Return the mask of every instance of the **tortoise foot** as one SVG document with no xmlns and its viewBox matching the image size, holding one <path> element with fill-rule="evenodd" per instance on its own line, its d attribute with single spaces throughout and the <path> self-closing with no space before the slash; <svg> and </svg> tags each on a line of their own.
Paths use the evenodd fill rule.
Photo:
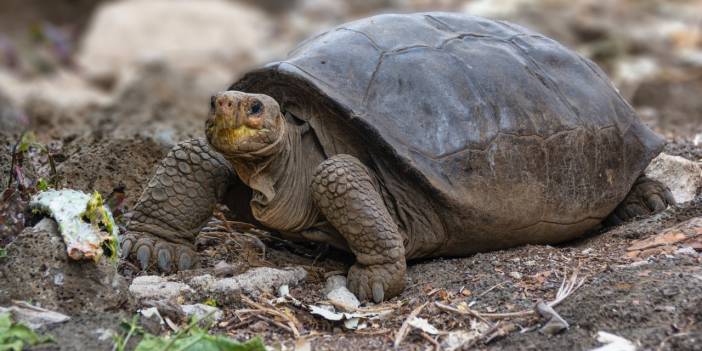
<svg viewBox="0 0 702 351">
<path fill-rule="evenodd" d="M 663 211 L 670 205 L 674 205 L 675 201 L 669 189 L 664 184 L 644 176 L 640 176 L 637 180 L 628 195 L 609 217 L 607 223 L 611 225 L 616 225 L 633 219 L 648 216 Z"/>
<path fill-rule="evenodd" d="M 376 304 L 400 294 L 405 286 L 405 277 L 406 265 L 403 259 L 401 262 L 366 266 L 358 263 L 354 264 L 350 269 L 348 273 L 348 285 L 350 290 L 362 301 L 372 299 Z"/>
<path fill-rule="evenodd" d="M 127 233 L 122 241 L 121 247 L 122 253 L 122 258 L 133 261 L 144 271 L 150 271 L 154 270 L 159 272 L 168 273 L 190 269 L 197 265 L 197 253 L 188 245 L 169 242 L 161 238 L 152 235 L 141 233 Z"/>
</svg>

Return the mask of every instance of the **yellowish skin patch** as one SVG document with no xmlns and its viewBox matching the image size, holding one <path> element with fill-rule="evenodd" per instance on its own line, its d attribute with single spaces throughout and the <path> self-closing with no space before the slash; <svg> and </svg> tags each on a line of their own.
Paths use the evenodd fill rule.
<svg viewBox="0 0 702 351">
<path fill-rule="evenodd" d="M 242 125 L 235 129 L 227 128 L 219 131 L 217 139 L 221 142 L 225 142 L 222 144 L 234 145 L 236 141 L 240 140 L 243 138 L 253 137 L 254 136 L 261 132 L 266 132 L 266 129 L 257 129 Z"/>
<path fill-rule="evenodd" d="M 209 127 L 210 130 L 214 128 L 217 134 L 217 139 L 221 141 L 225 141 L 230 145 L 241 138 L 251 137 L 256 135 L 260 132 L 265 132 L 268 130 L 264 128 L 260 129 L 252 128 L 244 124 L 236 128 L 229 128 L 226 126 L 225 117 L 217 115 L 215 118 L 214 124 Z"/>
<path fill-rule="evenodd" d="M 251 128 L 245 125 L 242 125 L 237 128 L 233 129 L 227 129 L 226 131 L 228 139 L 233 141 L 243 137 L 248 137 L 253 136 L 260 132 L 265 131 L 264 129 L 257 129 Z"/>
</svg>

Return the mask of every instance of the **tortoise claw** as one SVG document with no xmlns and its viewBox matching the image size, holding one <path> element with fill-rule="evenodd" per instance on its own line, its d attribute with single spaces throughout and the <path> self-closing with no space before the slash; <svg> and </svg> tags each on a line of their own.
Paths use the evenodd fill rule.
<svg viewBox="0 0 702 351">
<path fill-rule="evenodd" d="M 142 270 L 146 270 L 148 269 L 151 257 L 151 248 L 146 245 L 141 245 L 137 251 L 137 259 L 139 262 L 142 269 Z"/>
<path fill-rule="evenodd" d="M 186 270 L 196 266 L 196 255 L 195 251 L 186 245 L 173 243 L 151 235 L 140 233 L 128 233 L 124 238 L 122 244 L 122 258 L 134 260 L 142 270 L 146 271 L 153 266 L 159 271 L 168 274 L 178 270 Z"/>
<path fill-rule="evenodd" d="M 171 260 L 172 262 L 171 256 L 172 256 L 168 249 L 164 248 L 161 248 L 158 252 L 157 257 L 157 261 L 159 270 L 164 273 L 170 273 L 171 269 Z"/>
<path fill-rule="evenodd" d="M 348 274 L 348 288 L 357 296 L 360 301 L 366 301 L 371 298 L 375 303 L 379 303 L 385 300 L 398 295 L 404 289 L 406 264 L 403 259 L 401 262 L 373 265 L 368 266 L 357 263 L 352 266 Z"/>
<path fill-rule="evenodd" d="M 659 195 L 653 194 L 653 195 L 646 198 L 645 200 L 647 205 L 651 211 L 656 212 L 664 211 L 667 206 L 666 201 L 662 199 Z"/>
<path fill-rule="evenodd" d="M 191 254 L 186 252 L 184 252 L 180 254 L 178 261 L 178 269 L 182 271 L 182 270 L 186 270 L 190 269 L 193 265 L 193 258 Z"/>
<path fill-rule="evenodd" d="M 373 300 L 375 303 L 380 303 L 383 301 L 384 295 L 384 288 L 382 282 L 376 281 L 375 281 L 372 286 L 372 290 Z"/>
<path fill-rule="evenodd" d="M 122 241 L 121 248 L 120 247 L 121 253 L 121 258 L 124 259 L 128 256 L 131 250 L 133 244 L 133 240 L 127 238 Z"/>
</svg>

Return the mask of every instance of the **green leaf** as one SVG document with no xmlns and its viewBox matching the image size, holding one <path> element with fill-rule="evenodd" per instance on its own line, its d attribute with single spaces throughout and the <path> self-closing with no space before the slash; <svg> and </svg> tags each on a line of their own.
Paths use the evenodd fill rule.
<svg viewBox="0 0 702 351">
<path fill-rule="evenodd" d="M 7 256 L 7 252 L 5 248 L 4 247 L 0 247 L 0 258 L 3 258 Z"/>
<path fill-rule="evenodd" d="M 2 333 L 6 332 L 11 327 L 12 323 L 10 312 L 0 313 L 0 335 L 4 335 Z"/>
<path fill-rule="evenodd" d="M 37 183 L 37 189 L 41 191 L 47 191 L 50 187 L 49 183 L 43 178 L 39 178 L 38 182 Z"/>
<path fill-rule="evenodd" d="M 179 335 L 172 336 L 169 338 L 163 338 L 147 334 L 137 346 L 135 351 L 159 351 L 163 350 L 194 351 L 265 351 L 266 349 L 260 338 L 255 338 L 243 343 L 238 342 L 225 336 L 218 336 L 206 334 L 204 331 L 198 331 L 190 335 L 184 337 Z M 175 338 L 174 342 L 171 338 Z"/>
<path fill-rule="evenodd" d="M 214 307 L 218 307 L 219 305 L 218 301 L 212 298 L 207 298 L 203 303 L 203 304 Z"/>
<path fill-rule="evenodd" d="M 0 351 L 13 350 L 21 351 L 26 346 L 31 346 L 54 341 L 51 337 L 37 335 L 36 333 L 29 328 L 21 324 L 13 322 L 9 311 L 4 313 L 0 314 Z"/>
</svg>

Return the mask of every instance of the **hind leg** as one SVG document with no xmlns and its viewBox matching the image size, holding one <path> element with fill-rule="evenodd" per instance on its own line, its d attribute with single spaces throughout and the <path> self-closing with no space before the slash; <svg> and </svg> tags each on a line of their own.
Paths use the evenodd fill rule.
<svg viewBox="0 0 702 351">
<path fill-rule="evenodd" d="M 670 205 L 674 205 L 675 201 L 669 189 L 663 184 L 657 181 L 642 175 L 637 180 L 627 196 L 608 218 L 606 222 L 611 225 L 616 225 L 625 222 L 637 217 L 645 216 L 660 212 L 664 210 Z"/>
</svg>

